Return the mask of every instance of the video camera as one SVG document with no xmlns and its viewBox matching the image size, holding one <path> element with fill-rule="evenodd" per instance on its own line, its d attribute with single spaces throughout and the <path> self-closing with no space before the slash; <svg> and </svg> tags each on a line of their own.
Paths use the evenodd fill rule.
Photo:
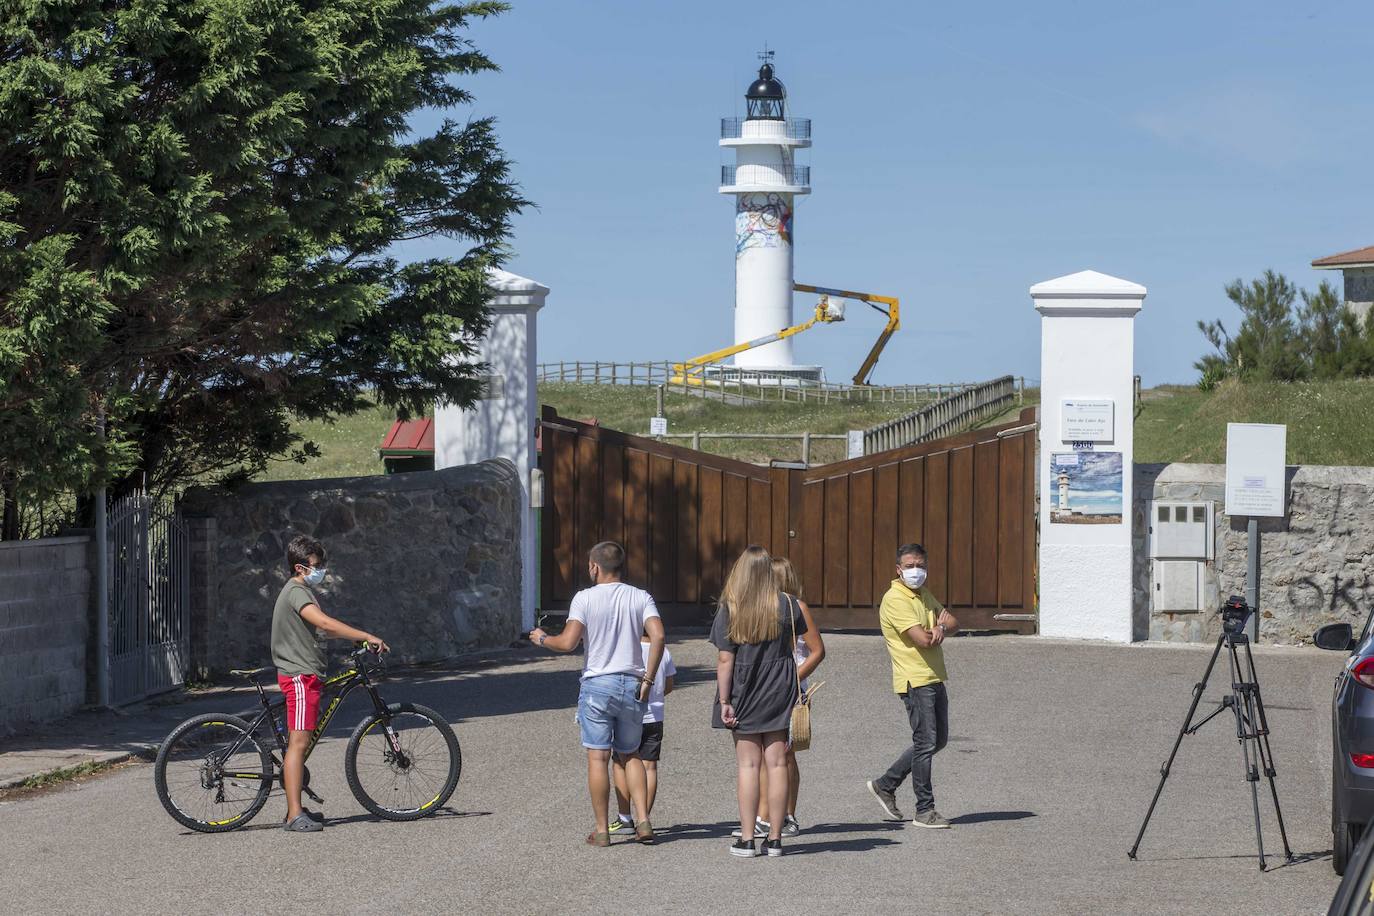
<svg viewBox="0 0 1374 916">
<path fill-rule="evenodd" d="M 1243 597 L 1234 595 L 1226 600 L 1220 610 L 1224 632 L 1229 635 L 1237 635 L 1243 633 L 1247 621 L 1252 611 Z"/>
</svg>

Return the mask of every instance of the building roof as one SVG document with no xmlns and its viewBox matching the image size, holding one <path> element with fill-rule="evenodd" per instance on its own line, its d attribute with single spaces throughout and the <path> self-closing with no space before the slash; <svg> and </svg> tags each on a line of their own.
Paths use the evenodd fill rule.
<svg viewBox="0 0 1374 916">
<path fill-rule="evenodd" d="M 1362 266 L 1374 266 L 1374 246 L 1370 246 L 1340 253 L 1313 260 L 1310 265 L 1315 268 L 1322 269 Z"/>
<path fill-rule="evenodd" d="M 428 417 L 406 421 L 397 420 L 383 439 L 379 449 L 382 457 L 401 455 L 433 454 L 435 448 L 433 424 L 432 418 Z"/>
</svg>

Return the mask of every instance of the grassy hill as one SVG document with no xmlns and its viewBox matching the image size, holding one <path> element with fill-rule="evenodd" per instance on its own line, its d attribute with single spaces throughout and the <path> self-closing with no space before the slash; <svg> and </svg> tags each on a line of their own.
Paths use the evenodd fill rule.
<svg viewBox="0 0 1374 916">
<path fill-rule="evenodd" d="M 1136 461 L 1224 463 L 1226 422 L 1287 423 L 1289 463 L 1352 465 L 1374 465 L 1374 380 L 1292 384 L 1268 383 L 1227 384 L 1208 394 L 1190 386 L 1163 386 L 1145 391 L 1135 425 Z M 841 433 L 875 424 L 915 409 L 915 404 L 885 403 L 798 404 L 789 402 L 736 406 L 670 393 L 665 402 L 670 431 Z M 272 466 L 264 480 L 317 478 L 381 473 L 377 448 L 393 419 L 385 410 L 376 409 L 329 424 L 303 424 L 300 432 L 320 445 L 323 456 L 303 464 L 284 462 Z M 541 384 L 539 398 L 569 418 L 598 420 L 603 426 L 644 435 L 655 409 L 654 389 L 568 384 Z M 753 461 L 799 458 L 799 443 L 784 441 L 706 441 L 705 450 Z M 845 442 L 813 442 L 813 463 L 823 463 L 844 457 Z M 1012 421 L 1019 407 L 987 421 L 984 426 Z M 1039 390 L 1027 389 L 1026 404 L 1039 403 Z"/>
<path fill-rule="evenodd" d="M 1309 383 L 1225 383 L 1209 394 L 1190 386 L 1163 386 L 1145 391 L 1135 425 L 1135 459 L 1139 462 L 1183 462 L 1224 463 L 1227 422 L 1286 423 L 1288 460 L 1292 464 L 1347 465 L 1374 466 L 1374 379 Z"/>
</svg>

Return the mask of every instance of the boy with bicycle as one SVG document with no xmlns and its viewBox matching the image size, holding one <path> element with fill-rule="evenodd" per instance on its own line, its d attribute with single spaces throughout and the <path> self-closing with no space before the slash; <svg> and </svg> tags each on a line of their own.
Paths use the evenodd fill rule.
<svg viewBox="0 0 1374 916">
<path fill-rule="evenodd" d="M 366 642 L 378 652 L 387 652 L 390 648 L 379 637 L 352 627 L 324 613 L 314 590 L 327 576 L 324 547 L 317 539 L 298 534 L 287 546 L 286 560 L 290 577 L 277 598 L 272 617 L 271 642 L 273 661 L 278 673 L 278 684 L 284 695 L 288 740 L 282 768 L 282 782 L 288 808 L 284 826 L 288 832 L 316 832 L 323 829 L 323 816 L 303 810 L 301 800 L 305 755 L 312 733 L 317 726 L 327 661 L 315 637 L 315 630 L 322 631 L 325 637 Z"/>
</svg>

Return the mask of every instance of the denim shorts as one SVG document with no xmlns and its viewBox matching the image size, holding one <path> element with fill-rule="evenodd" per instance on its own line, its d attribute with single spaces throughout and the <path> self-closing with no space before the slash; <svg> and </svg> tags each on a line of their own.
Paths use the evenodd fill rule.
<svg viewBox="0 0 1374 916">
<path fill-rule="evenodd" d="M 618 754 L 636 753 L 640 745 L 646 704 L 640 703 L 637 698 L 639 679 L 636 675 L 623 673 L 596 676 L 582 680 L 578 704 L 578 718 L 582 744 L 585 748 L 597 750 L 611 749 Z"/>
</svg>

